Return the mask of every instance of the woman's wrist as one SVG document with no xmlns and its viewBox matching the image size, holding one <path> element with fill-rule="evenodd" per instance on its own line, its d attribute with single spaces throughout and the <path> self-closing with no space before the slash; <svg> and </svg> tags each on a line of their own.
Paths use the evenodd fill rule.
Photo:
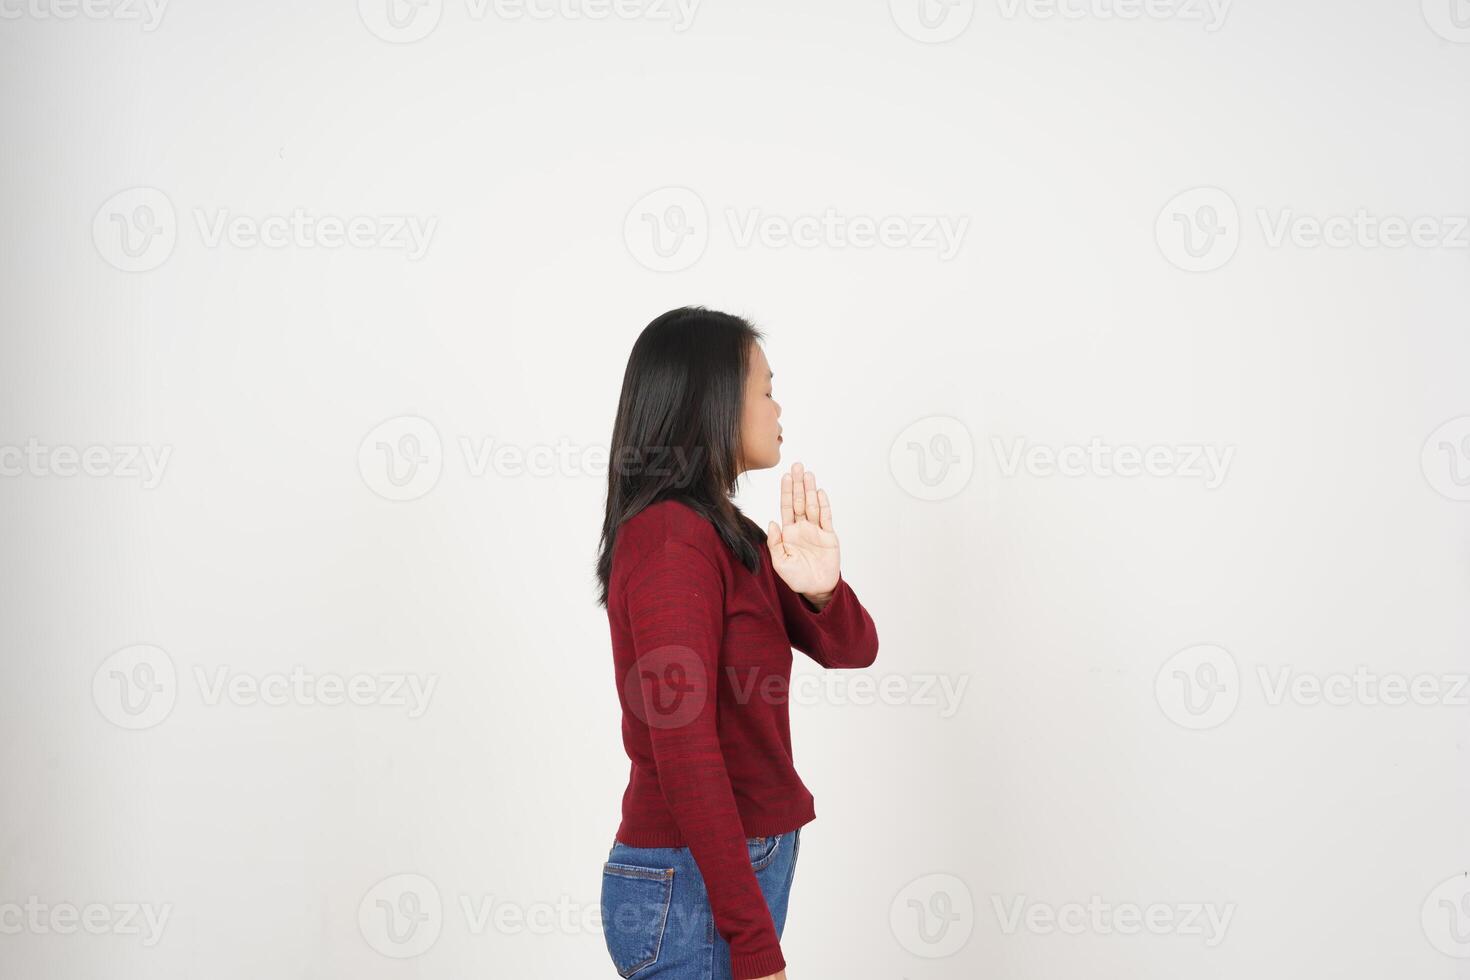
<svg viewBox="0 0 1470 980">
<path fill-rule="evenodd" d="M 803 593 L 803 597 L 813 606 L 817 612 L 820 612 L 835 594 L 835 589 L 829 592 L 818 594 L 809 594 Z"/>
</svg>

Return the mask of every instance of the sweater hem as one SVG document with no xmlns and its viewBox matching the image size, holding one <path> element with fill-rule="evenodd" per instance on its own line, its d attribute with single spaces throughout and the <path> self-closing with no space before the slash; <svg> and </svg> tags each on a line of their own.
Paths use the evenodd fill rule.
<svg viewBox="0 0 1470 980">
<path fill-rule="evenodd" d="M 679 829 L 636 828 L 624 822 L 619 827 L 615 835 L 615 841 L 631 847 L 688 847 L 688 841 Z M 768 837 L 788 833 L 806 825 L 815 819 L 814 809 L 809 807 L 803 811 L 786 817 L 759 822 L 742 823 L 746 837 Z M 764 976 L 777 971 L 773 970 L 756 976 Z"/>
</svg>

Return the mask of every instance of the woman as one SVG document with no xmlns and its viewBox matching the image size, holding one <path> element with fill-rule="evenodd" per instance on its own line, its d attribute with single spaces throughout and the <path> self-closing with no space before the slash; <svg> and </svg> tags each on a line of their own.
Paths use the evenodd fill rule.
<svg viewBox="0 0 1470 980">
<path fill-rule="evenodd" d="M 784 980 L 786 962 L 779 945 L 803 826 L 815 818 L 813 799 L 793 767 L 787 699 L 793 647 L 827 668 L 861 668 L 873 663 L 879 646 L 874 624 L 841 573 L 829 497 L 798 462 L 781 478 L 781 521 L 762 530 L 731 502 L 740 473 L 778 465 L 782 435 L 761 333 L 740 317 L 688 306 L 661 315 L 646 327 L 632 348 L 612 436 L 606 512 L 598 564 L 600 603 L 607 607 L 630 778 L 622 800 L 622 818 L 603 870 L 601 904 L 606 945 L 620 976 L 659 980 Z"/>
</svg>

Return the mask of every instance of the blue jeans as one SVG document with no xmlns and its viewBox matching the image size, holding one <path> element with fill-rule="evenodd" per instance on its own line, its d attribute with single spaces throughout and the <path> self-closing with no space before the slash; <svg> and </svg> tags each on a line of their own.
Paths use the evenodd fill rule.
<svg viewBox="0 0 1470 980">
<path fill-rule="evenodd" d="M 716 930 L 703 879 L 688 847 L 636 848 L 614 840 L 603 870 L 601 893 L 602 925 L 608 951 L 620 977 L 644 980 L 732 980 L 728 942 Z M 783 931 L 799 847 L 801 828 L 775 836 L 747 838 L 750 860 L 779 936 Z"/>
</svg>

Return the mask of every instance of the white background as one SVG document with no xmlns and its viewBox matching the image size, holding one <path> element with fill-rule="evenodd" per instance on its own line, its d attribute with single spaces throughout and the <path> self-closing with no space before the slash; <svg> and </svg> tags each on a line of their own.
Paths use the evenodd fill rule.
<svg viewBox="0 0 1470 980">
<path fill-rule="evenodd" d="M 65 0 L 4 0 L 0 384 L 0 577 L 0 970 L 6 977 L 612 977 L 594 915 L 625 776 L 605 613 L 593 599 L 605 448 L 629 346 L 650 318 L 688 302 L 745 314 L 765 330 L 785 434 L 783 468 L 800 459 L 831 493 L 848 578 L 877 623 L 882 648 L 865 677 L 897 695 L 829 687 L 791 706 L 798 769 L 814 792 L 784 942 L 791 978 L 1470 978 L 1466 659 L 1470 469 L 1466 245 L 1470 10 L 1450 2 L 1236 2 L 1223 11 L 1157 0 L 1135 18 L 1108 0 L 935 5 L 924 29 L 913 4 L 706 0 L 682 23 L 664 6 L 594 20 L 574 6 L 539 19 L 450 0 L 394 32 L 381 5 L 176 3 L 151 24 L 130 6 L 62 19 Z M 235 244 L 207 234 L 221 216 L 246 228 L 299 209 L 312 219 L 434 222 L 427 248 Z M 1085 446 L 1231 451 L 1218 486 L 1182 467 L 1153 475 L 1004 465 L 1012 448 Z M 263 681 L 295 669 L 384 692 L 397 674 L 435 683 L 424 709 L 214 695 L 217 678 Z M 1278 678 L 1353 674 L 1429 682 L 1432 704 L 1387 704 L 1355 687 L 1339 705 L 1271 695 Z M 838 231 L 805 248 L 773 236 L 827 209 L 847 222 L 897 217 L 900 243 L 862 247 Z M 1429 243 L 1387 248 L 1368 232 L 1313 245 L 1309 227 L 1357 216 L 1431 222 Z M 1161 906 L 1179 928 L 1129 931 L 1107 917 L 1064 932 L 1045 917 L 1093 899 L 1104 905 Z M 422 430 L 440 439 L 418 444 L 438 480 L 394 496 L 376 445 Z M 57 472 L 90 446 L 168 454 L 160 477 Z M 52 913 L 97 903 L 169 909 L 153 944 L 112 911 L 94 936 Z M 570 447 L 547 471 L 473 465 L 487 441 L 525 452 Z M 409 890 L 429 901 L 418 932 L 389 934 L 380 906 Z M 777 470 L 753 474 L 739 502 L 758 523 L 777 515 Z M 929 216 L 966 223 L 959 249 L 944 257 L 917 232 Z M 153 717 L 124 709 L 139 657 L 154 669 Z M 688 247 L 660 257 L 647 229 L 683 219 Z M 1191 714 L 1188 678 L 1218 681 L 1215 715 Z M 1192 904 L 1230 915 L 1222 936 L 1185 919 Z M 160 232 L 124 253 L 120 221 Z M 745 241 L 738 230 L 754 214 L 775 232 Z M 798 688 L 823 673 L 798 655 Z M 938 680 L 964 695 L 946 714 Z"/>
</svg>

